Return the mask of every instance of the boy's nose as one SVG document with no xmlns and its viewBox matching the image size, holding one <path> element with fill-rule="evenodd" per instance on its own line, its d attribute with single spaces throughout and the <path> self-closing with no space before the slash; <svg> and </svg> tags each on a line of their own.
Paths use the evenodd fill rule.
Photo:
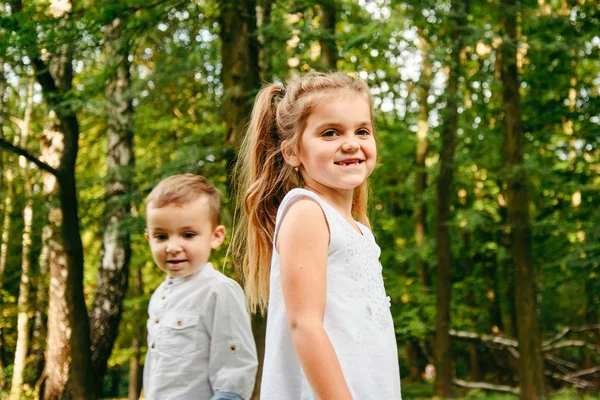
<svg viewBox="0 0 600 400">
<path fill-rule="evenodd" d="M 182 250 L 182 248 L 178 241 L 174 240 L 170 240 L 167 244 L 167 246 L 166 251 L 169 253 L 176 253 Z"/>
</svg>

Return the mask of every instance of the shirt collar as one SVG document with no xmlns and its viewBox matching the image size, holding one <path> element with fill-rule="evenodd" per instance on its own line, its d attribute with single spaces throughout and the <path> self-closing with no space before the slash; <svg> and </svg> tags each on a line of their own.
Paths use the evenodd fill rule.
<svg viewBox="0 0 600 400">
<path fill-rule="evenodd" d="M 165 283 L 172 286 L 177 286 L 181 284 L 192 280 L 200 276 L 203 272 L 213 268 L 212 263 L 208 262 L 202 266 L 192 274 L 185 277 L 171 277 L 167 275 L 166 280 L 165 278 Z"/>
</svg>

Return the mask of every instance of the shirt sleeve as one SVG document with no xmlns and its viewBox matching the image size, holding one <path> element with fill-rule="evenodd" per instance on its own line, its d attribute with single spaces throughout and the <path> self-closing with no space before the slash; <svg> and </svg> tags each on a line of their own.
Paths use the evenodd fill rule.
<svg viewBox="0 0 600 400">
<path fill-rule="evenodd" d="M 206 314 L 207 324 L 210 328 L 210 334 L 211 338 L 209 362 L 209 379 L 216 396 L 218 391 L 238 394 L 244 399 L 250 399 L 254 387 L 258 363 L 255 343 L 251 328 L 250 318 L 246 310 L 244 294 L 240 286 L 234 281 L 220 282 L 216 287 L 212 297 L 212 314 L 209 309 Z"/>
</svg>

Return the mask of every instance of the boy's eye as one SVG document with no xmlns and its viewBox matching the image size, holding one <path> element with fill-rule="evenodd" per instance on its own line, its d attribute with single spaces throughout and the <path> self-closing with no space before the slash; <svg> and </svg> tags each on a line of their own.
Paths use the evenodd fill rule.
<svg viewBox="0 0 600 400">
<path fill-rule="evenodd" d="M 323 132 L 322 136 L 325 137 L 334 137 L 338 135 L 338 133 L 334 130 L 330 129 Z"/>
<path fill-rule="evenodd" d="M 188 239 L 192 238 L 196 236 L 196 233 L 194 232 L 185 232 L 183 236 Z"/>
<path fill-rule="evenodd" d="M 364 129 L 359 129 L 356 133 L 357 135 L 362 136 L 366 136 L 370 135 L 370 132 L 366 129 L 362 128 Z"/>
<path fill-rule="evenodd" d="M 166 234 L 155 234 L 154 237 L 155 239 L 160 240 L 164 240 L 168 237 L 167 236 Z"/>
</svg>

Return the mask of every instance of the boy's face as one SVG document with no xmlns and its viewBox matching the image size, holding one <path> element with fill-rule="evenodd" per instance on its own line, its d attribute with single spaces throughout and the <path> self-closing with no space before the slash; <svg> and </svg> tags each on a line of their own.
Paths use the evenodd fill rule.
<svg viewBox="0 0 600 400">
<path fill-rule="evenodd" d="M 203 195 L 192 202 L 180 206 L 170 205 L 160 208 L 149 207 L 146 212 L 147 236 L 153 257 L 158 267 L 172 277 L 185 277 L 194 273 L 208 261 L 212 249 L 217 248 L 223 241 L 225 234 L 225 228 L 221 225 L 214 227 L 212 223 L 208 196 Z"/>
</svg>

